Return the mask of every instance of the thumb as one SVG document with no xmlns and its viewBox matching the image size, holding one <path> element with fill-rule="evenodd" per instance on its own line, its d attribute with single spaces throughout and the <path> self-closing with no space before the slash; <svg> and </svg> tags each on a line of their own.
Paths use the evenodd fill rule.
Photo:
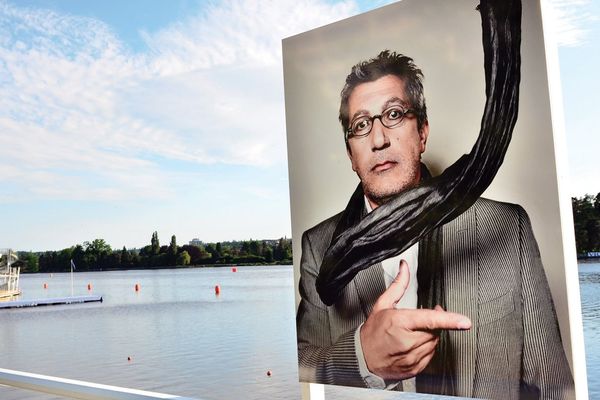
<svg viewBox="0 0 600 400">
<path fill-rule="evenodd" d="M 410 278 L 410 273 L 408 265 L 405 260 L 401 260 L 398 273 L 391 284 L 379 297 L 374 305 L 373 312 L 379 311 L 385 309 L 393 309 L 395 305 L 403 296 L 409 284 Z"/>
</svg>

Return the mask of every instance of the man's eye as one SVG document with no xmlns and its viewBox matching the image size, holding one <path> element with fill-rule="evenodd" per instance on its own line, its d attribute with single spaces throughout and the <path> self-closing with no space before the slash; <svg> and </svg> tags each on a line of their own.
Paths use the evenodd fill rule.
<svg viewBox="0 0 600 400">
<path fill-rule="evenodd" d="M 394 108 L 389 110 L 388 110 L 386 114 L 387 114 L 387 118 L 390 120 L 396 120 L 402 118 L 403 114 L 402 110 Z"/>
<path fill-rule="evenodd" d="M 367 119 L 363 119 L 355 122 L 353 130 L 356 131 L 361 131 L 367 129 L 369 125 L 369 120 Z"/>
</svg>

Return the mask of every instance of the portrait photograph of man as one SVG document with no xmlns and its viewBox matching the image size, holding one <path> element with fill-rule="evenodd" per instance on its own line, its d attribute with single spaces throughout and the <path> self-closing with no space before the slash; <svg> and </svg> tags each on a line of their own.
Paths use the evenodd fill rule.
<svg viewBox="0 0 600 400">
<path fill-rule="evenodd" d="M 482 12 L 477 1 L 405 1 L 284 40 L 283 49 L 294 256 L 297 296 L 297 334 L 300 381 L 398 391 L 482 398 L 575 398 L 574 372 L 583 356 L 573 342 L 581 339 L 580 326 L 573 329 L 569 321 L 580 319 L 578 294 L 567 289 L 569 281 L 577 280 L 575 260 L 569 265 L 565 255 L 572 243 L 564 241 L 540 3 L 526 2 L 520 11 L 520 84 L 518 112 L 512 138 L 491 185 L 468 201 L 472 188 L 446 202 L 468 205 L 451 217 L 416 206 L 400 208 L 402 212 L 381 217 L 381 212 L 415 188 L 425 187 L 471 149 L 484 127 L 487 91 L 482 40 Z M 378 237 L 372 237 L 370 225 L 384 224 L 401 238 L 412 234 L 399 229 L 412 222 L 432 225 L 399 251 L 352 272 L 354 265 L 344 257 L 338 266 L 341 284 L 324 286 L 334 245 L 365 224 L 368 228 L 348 242 L 347 248 L 377 249 Z M 437 202 L 445 202 L 443 189 L 439 189 Z M 364 258 L 375 259 L 365 250 Z"/>
</svg>

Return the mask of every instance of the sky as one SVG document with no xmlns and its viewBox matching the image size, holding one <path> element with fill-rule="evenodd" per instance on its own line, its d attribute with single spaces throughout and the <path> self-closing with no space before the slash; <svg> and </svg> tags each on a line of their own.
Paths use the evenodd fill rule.
<svg viewBox="0 0 600 400">
<path fill-rule="evenodd" d="M 280 39 L 382 6 L 388 2 L 301 0 L 262 1 L 250 0 L 195 1 L 189 0 L 152 1 L 0 0 L 0 227 L 0 248 L 37 251 L 57 250 L 102 237 L 114 248 L 138 248 L 148 244 L 155 230 L 164 245 L 175 235 L 180 246 L 195 238 L 208 242 L 251 239 L 273 239 L 290 235 L 290 224 L 281 49 Z M 589 0 L 551 0 L 558 43 L 570 172 L 569 193 L 574 196 L 600 193 L 597 125 L 594 120 L 600 83 L 595 74 L 600 68 L 600 4 Z"/>
</svg>

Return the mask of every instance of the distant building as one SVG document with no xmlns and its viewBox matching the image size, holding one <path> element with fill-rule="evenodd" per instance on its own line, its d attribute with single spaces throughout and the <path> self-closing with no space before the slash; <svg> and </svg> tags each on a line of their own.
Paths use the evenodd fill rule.
<svg viewBox="0 0 600 400">
<path fill-rule="evenodd" d="M 203 243 L 200 239 L 196 238 L 193 238 L 189 243 L 189 245 L 193 246 L 197 246 L 199 247 L 203 245 Z"/>
</svg>

